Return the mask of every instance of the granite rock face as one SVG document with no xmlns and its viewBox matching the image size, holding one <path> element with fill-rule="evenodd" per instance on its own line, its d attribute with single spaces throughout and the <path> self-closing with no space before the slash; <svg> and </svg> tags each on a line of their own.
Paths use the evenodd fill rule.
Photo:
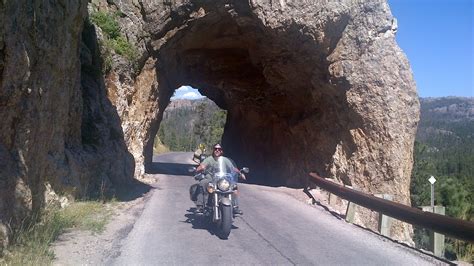
<svg viewBox="0 0 474 266">
<path fill-rule="evenodd" d="M 88 14 L 95 25 L 81 22 L 88 21 L 85 1 L 64 1 L 48 8 L 26 7 L 20 3 L 0 4 L 2 24 L 0 35 L 0 69 L 2 73 L 0 101 L 1 122 L 0 151 L 2 167 L 0 189 L 10 194 L 1 194 L 0 207 L 8 211 L 7 218 L 42 204 L 43 181 L 49 180 L 54 190 L 86 191 L 86 186 L 101 187 L 128 182 L 133 175 L 139 179 L 151 164 L 153 141 L 164 111 L 174 90 L 182 85 L 191 85 L 229 112 L 223 140 L 227 154 L 252 169 L 251 177 L 256 183 L 308 186 L 308 172 L 314 171 L 365 192 L 393 194 L 395 201 L 408 204 L 413 145 L 419 114 L 419 105 L 415 85 L 407 59 L 395 42 L 397 25 L 385 1 L 290 1 L 286 0 L 214 1 L 171 0 L 167 1 L 127 0 L 118 1 L 92 0 L 88 7 Z M 120 34 L 135 56 L 128 56 L 100 23 L 93 20 L 96 14 L 109 14 L 120 26 Z M 375 214 L 362 210 L 356 218 L 359 224 L 375 228 Z M 410 226 L 398 224 L 391 233 L 398 239 L 409 239 Z M 15 190 L 24 189 L 23 194 L 31 197 L 14 198 Z M 29 31 L 28 23 L 39 24 L 35 35 Z M 27 12 L 37 12 L 40 18 L 33 22 Z"/>
<path fill-rule="evenodd" d="M 133 158 L 127 150 L 116 111 L 105 96 L 104 81 L 100 90 L 100 78 L 90 80 L 86 74 L 81 72 L 80 50 L 84 19 L 87 15 L 87 1 L 70 0 L 58 1 L 0 1 L 0 164 L 0 252 L 8 242 L 8 236 L 23 220 L 44 207 L 54 194 L 73 197 L 91 196 L 110 193 L 113 184 L 132 182 L 134 167 Z M 115 117 L 109 113 L 115 112 Z"/>
</svg>

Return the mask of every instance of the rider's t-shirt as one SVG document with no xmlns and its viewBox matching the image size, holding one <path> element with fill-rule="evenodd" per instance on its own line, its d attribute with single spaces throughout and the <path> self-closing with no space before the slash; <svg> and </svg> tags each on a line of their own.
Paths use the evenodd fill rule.
<svg viewBox="0 0 474 266">
<path fill-rule="evenodd" d="M 228 173 L 232 173 L 235 172 L 235 167 L 231 161 L 227 158 L 223 156 L 218 157 L 217 161 L 213 156 L 210 156 L 203 161 L 202 164 L 206 166 L 206 173 L 207 171 L 211 173 L 219 171 L 219 160 L 222 160 L 222 167 L 224 167 L 224 171 Z"/>
</svg>

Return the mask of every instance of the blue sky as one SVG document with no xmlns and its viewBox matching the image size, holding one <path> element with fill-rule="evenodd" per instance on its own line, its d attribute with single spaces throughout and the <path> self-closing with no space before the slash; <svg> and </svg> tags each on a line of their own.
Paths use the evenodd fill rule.
<svg viewBox="0 0 474 266">
<path fill-rule="evenodd" d="M 474 86 L 473 37 L 474 33 L 473 28 L 474 21 L 473 14 L 473 0 L 388 0 L 392 12 L 398 23 L 397 42 L 409 59 L 417 86 L 419 96 L 424 97 L 455 96 L 465 96 L 474 97 Z"/>
<path fill-rule="evenodd" d="M 473 43 L 474 35 L 473 0 L 388 0 L 393 15 L 397 18 L 398 30 L 396 37 L 397 42 L 407 56 L 411 66 L 417 86 L 419 96 L 424 97 L 461 96 L 474 97 L 474 52 Z M 201 97 L 198 91 L 186 86 L 175 92 L 174 99 L 179 98 L 195 99 Z"/>
</svg>

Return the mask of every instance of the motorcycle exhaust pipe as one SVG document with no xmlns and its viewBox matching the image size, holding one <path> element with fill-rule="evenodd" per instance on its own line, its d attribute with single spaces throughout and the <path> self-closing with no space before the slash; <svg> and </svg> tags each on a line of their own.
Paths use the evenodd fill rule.
<svg viewBox="0 0 474 266">
<path fill-rule="evenodd" d="M 219 207 L 218 197 L 217 193 L 214 193 L 214 218 L 213 216 L 214 221 L 218 221 L 220 219 L 219 214 L 218 205 Z"/>
</svg>

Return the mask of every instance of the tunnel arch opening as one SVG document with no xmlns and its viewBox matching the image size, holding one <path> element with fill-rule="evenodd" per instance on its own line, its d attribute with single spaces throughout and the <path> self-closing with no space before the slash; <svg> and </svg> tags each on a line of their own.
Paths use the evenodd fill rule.
<svg viewBox="0 0 474 266">
<path fill-rule="evenodd" d="M 221 142 L 223 132 L 228 112 L 220 108 L 212 101 L 199 93 L 198 89 L 187 86 L 181 86 L 175 92 L 170 102 L 164 111 L 162 120 L 161 120 L 158 132 L 154 140 L 155 154 L 157 146 L 161 144 L 171 151 L 186 151 L 188 152 L 195 151 L 201 143 L 206 149 L 207 155 L 213 145 Z"/>
</svg>

